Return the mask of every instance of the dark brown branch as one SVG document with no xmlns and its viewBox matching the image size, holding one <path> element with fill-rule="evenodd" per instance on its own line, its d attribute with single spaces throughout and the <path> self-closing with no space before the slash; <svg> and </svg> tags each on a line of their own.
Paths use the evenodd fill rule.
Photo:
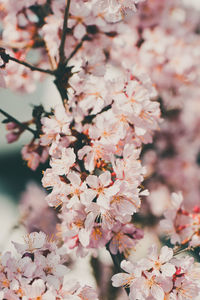
<svg viewBox="0 0 200 300">
<path fill-rule="evenodd" d="M 19 125 L 22 129 L 27 130 L 33 134 L 36 139 L 38 136 L 37 131 L 36 131 L 29 127 L 24 123 L 22 123 L 3 110 L 1 109 L 0 108 L 0 113 L 4 115 L 8 120 L 8 121 L 13 122 Z"/>
<path fill-rule="evenodd" d="M 109 252 L 110 254 L 114 265 L 115 273 L 124 273 L 124 271 L 122 270 L 120 265 L 123 260 L 125 259 L 124 255 L 118 252 L 116 255 L 112 254 L 110 250 L 109 249 L 109 243 L 108 245 L 107 243 L 106 248 Z M 130 291 L 129 287 L 124 287 L 124 288 L 126 292 L 128 296 L 130 292 Z"/>
<path fill-rule="evenodd" d="M 10 56 L 9 54 L 8 56 L 8 60 L 14 61 L 19 64 L 23 65 L 27 67 L 32 71 L 37 71 L 48 74 L 53 75 L 54 75 L 54 71 L 47 69 L 43 69 L 32 65 L 24 61 L 21 61 L 15 58 Z"/>
<path fill-rule="evenodd" d="M 55 70 L 55 74 L 56 80 L 55 78 L 54 82 L 59 92 L 62 99 L 63 103 L 68 100 L 67 87 L 68 89 L 68 81 L 69 79 L 72 75 L 72 70 L 73 66 L 71 67 L 66 67 L 62 64 L 57 68 L 59 69 Z"/>
<path fill-rule="evenodd" d="M 59 92 L 62 99 L 63 104 L 67 99 L 68 101 L 68 96 L 66 87 L 63 85 L 62 80 L 61 80 L 58 78 L 54 80 L 54 84 L 55 84 L 58 90 L 58 92 Z"/>
<path fill-rule="evenodd" d="M 75 48 L 71 53 L 67 59 L 66 58 L 65 65 L 67 65 L 70 60 L 78 51 L 82 46 L 84 41 L 86 40 L 86 37 L 83 37 L 81 41 L 79 42 Z"/>
<path fill-rule="evenodd" d="M 61 41 L 59 49 L 59 64 L 61 64 L 65 61 L 65 57 L 64 50 L 65 43 L 67 32 L 67 25 L 68 21 L 69 13 L 70 4 L 71 0 L 66 0 L 67 2 L 64 15 L 63 27 L 62 32 Z"/>
</svg>

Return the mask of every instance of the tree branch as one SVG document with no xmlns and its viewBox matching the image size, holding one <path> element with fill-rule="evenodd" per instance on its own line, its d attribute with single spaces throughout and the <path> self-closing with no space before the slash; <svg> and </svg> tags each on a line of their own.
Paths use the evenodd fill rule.
<svg viewBox="0 0 200 300">
<path fill-rule="evenodd" d="M 64 49 L 65 43 L 67 32 L 67 26 L 69 14 L 70 2 L 72 0 L 66 0 L 67 2 L 65 10 L 64 17 L 62 33 L 61 41 L 59 49 L 59 64 L 62 64 L 64 62 L 65 58 Z"/>
<path fill-rule="evenodd" d="M 115 255 L 113 255 L 109 249 L 109 243 L 108 245 L 107 243 L 106 248 L 109 252 L 111 256 L 114 266 L 116 274 L 117 273 L 124 273 L 124 271 L 122 270 L 120 265 L 122 261 L 123 260 L 125 259 L 123 254 L 119 253 L 119 252 Z M 128 296 L 129 296 L 130 291 L 129 287 L 124 287 L 125 290 Z"/>
<path fill-rule="evenodd" d="M 75 48 L 71 53 L 67 59 L 66 58 L 65 65 L 67 65 L 70 60 L 78 51 L 82 46 L 84 41 L 86 40 L 86 39 L 85 35 L 80 42 L 79 42 Z"/>
<path fill-rule="evenodd" d="M 4 115 L 7 119 L 8 117 L 8 120 L 17 124 L 22 128 L 25 130 L 27 130 L 33 134 L 36 139 L 38 136 L 37 131 L 36 131 L 29 127 L 24 123 L 22 123 L 3 110 L 1 109 L 0 108 L 0 113 Z"/>
<path fill-rule="evenodd" d="M 37 71 L 48 74 L 53 75 L 54 75 L 54 71 L 47 69 L 43 69 L 32 65 L 24 61 L 21 61 L 15 58 L 10 56 L 9 54 L 8 56 L 8 60 L 14 61 L 19 64 L 23 65 L 33 71 Z"/>
</svg>

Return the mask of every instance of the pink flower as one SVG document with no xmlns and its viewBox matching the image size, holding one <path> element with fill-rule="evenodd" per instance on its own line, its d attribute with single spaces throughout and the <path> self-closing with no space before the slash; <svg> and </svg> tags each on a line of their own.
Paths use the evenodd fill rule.
<svg viewBox="0 0 200 300">
<path fill-rule="evenodd" d="M 16 300 L 29 298 L 34 299 L 39 298 L 47 300 L 52 299 L 82 299 L 85 297 L 92 300 L 97 298 L 96 292 L 88 286 L 82 286 L 77 282 L 73 280 L 72 284 L 64 282 L 64 277 L 69 271 L 65 264 L 66 262 L 66 249 L 58 248 L 55 242 L 49 242 L 46 235 L 40 231 L 40 233 L 34 232 L 25 238 L 25 245 L 14 243 L 15 247 L 18 252 L 18 256 L 12 256 L 10 252 L 6 252 L 1 256 L 0 273 L 0 288 L 1 290 L 0 295 L 1 299 L 11 299 Z"/>
<path fill-rule="evenodd" d="M 139 189 L 129 187 L 125 182 L 120 182 L 118 179 L 114 184 L 114 186 L 117 186 L 119 190 L 118 191 L 115 195 L 113 195 L 110 201 L 110 205 L 114 215 L 115 215 L 117 220 L 123 221 L 123 218 L 129 216 L 133 215 L 136 211 L 137 212 L 140 207 L 141 199 L 140 201 L 139 194 Z"/>
<path fill-rule="evenodd" d="M 37 250 L 38 249 L 42 249 L 45 244 L 47 240 L 45 239 L 47 238 L 45 234 L 42 232 L 34 232 L 27 235 L 24 238 L 24 240 L 25 244 L 21 244 L 14 242 L 13 243 L 15 247 L 19 253 L 28 252 L 33 252 Z"/>
<path fill-rule="evenodd" d="M 121 268 L 125 270 L 128 273 L 121 273 L 117 274 L 112 277 L 113 285 L 113 286 L 117 287 L 122 286 L 126 287 L 130 287 L 130 293 L 129 295 L 130 299 L 145 299 L 150 296 L 157 300 L 164 300 L 164 296 L 165 294 L 161 286 L 157 282 L 157 278 L 151 273 L 145 272 L 141 273 L 141 268 L 140 270 L 139 264 L 133 264 L 127 261 L 122 261 L 121 266 Z"/>
<path fill-rule="evenodd" d="M 108 243 L 111 238 L 111 230 L 104 229 L 101 225 L 102 224 L 97 223 L 95 224 L 94 224 L 90 237 L 90 242 L 88 246 L 88 248 L 93 248 L 97 249 L 103 247 Z"/>
<path fill-rule="evenodd" d="M 87 187 L 86 182 L 82 182 L 82 181 L 78 173 L 74 172 L 70 172 L 67 177 L 69 179 L 70 183 L 69 192 L 68 192 L 70 197 L 69 198 L 69 203 L 67 204 L 67 208 L 71 208 L 74 204 L 81 202 L 84 204 L 85 198 L 87 198 L 87 191 L 88 191 Z"/>
<path fill-rule="evenodd" d="M 167 277 L 171 277 L 176 271 L 176 270 L 173 264 L 169 263 L 173 256 L 173 251 L 172 249 L 167 247 L 167 246 L 162 247 L 160 251 L 160 255 L 158 257 L 158 253 L 157 248 L 154 244 L 149 250 L 149 254 L 147 260 L 148 260 L 147 265 L 148 263 L 148 268 L 153 268 L 153 269 L 152 273 L 158 275 L 162 274 L 162 276 Z"/>
<path fill-rule="evenodd" d="M 49 155 L 48 151 L 46 147 L 43 147 L 38 144 L 34 142 L 24 146 L 21 151 L 22 155 L 22 157 L 27 163 L 28 167 L 35 171 L 39 165 L 39 163 L 44 163 L 47 159 Z"/>
<path fill-rule="evenodd" d="M 111 177 L 111 173 L 108 171 L 106 171 L 98 177 L 94 175 L 89 175 L 86 180 L 86 183 L 89 185 L 91 194 L 93 194 L 93 200 L 96 196 L 97 197 L 97 201 L 96 201 L 98 205 L 103 207 L 105 208 L 109 208 L 109 201 L 110 197 L 114 195 L 118 190 L 118 187 L 114 186 L 115 185 L 111 186 L 112 184 Z"/>
<path fill-rule="evenodd" d="M 67 148 L 69 149 L 62 149 L 62 153 L 60 158 L 52 158 L 50 162 L 51 168 L 52 166 L 53 172 L 57 175 L 61 175 L 68 174 L 69 171 L 71 166 L 75 163 L 76 157 L 76 156 L 73 149 L 71 148 Z"/>
<path fill-rule="evenodd" d="M 161 300 L 168 299 L 179 299 L 186 299 L 189 294 L 189 292 L 185 294 L 183 291 L 187 281 L 192 295 L 198 296 L 199 292 L 199 287 L 197 279 L 199 272 L 198 267 L 196 270 L 195 268 L 192 262 L 193 258 L 189 261 L 187 257 L 180 257 L 178 260 L 173 257 L 173 250 L 164 245 L 161 250 L 160 255 L 158 256 L 155 245 L 150 249 L 151 253 L 146 259 L 141 259 L 136 264 L 125 260 L 121 262 L 121 267 L 126 273 L 115 274 L 112 278 L 113 286 L 117 287 L 122 286 L 131 288 L 130 289 L 129 299 L 146 299 L 150 297 L 153 299 Z M 195 274 L 197 271 L 196 276 L 191 274 Z M 193 284 L 191 280 L 193 277 Z M 176 294 L 178 298 L 175 297 Z"/>
<path fill-rule="evenodd" d="M 62 212 L 61 219 L 62 217 L 61 231 L 63 238 L 64 241 L 68 242 L 71 238 L 75 240 L 74 246 L 77 246 L 77 242 L 80 241 L 81 245 L 84 247 L 88 246 L 91 232 L 92 231 L 94 219 L 92 215 L 87 213 L 84 206 L 80 203 L 76 203 L 73 207 L 73 209 L 68 209 L 64 208 Z M 70 248 L 71 246 L 71 241 L 70 243 Z"/>
<path fill-rule="evenodd" d="M 131 10 L 135 12 L 136 11 L 136 7 L 135 4 L 145 0 L 122 0 L 124 1 L 116 0 L 112 0 L 114 1 L 108 0 L 101 0 L 98 5 L 99 5 L 101 10 L 102 8 L 105 15 L 106 20 L 110 22 L 117 22 L 121 20 L 124 16 L 127 9 Z"/>
<path fill-rule="evenodd" d="M 59 134 L 66 135 L 71 135 L 71 132 L 69 127 L 72 120 L 72 115 L 68 112 L 66 111 L 65 107 L 61 104 L 56 106 L 54 110 L 54 115 L 50 117 L 43 117 L 41 120 L 43 126 L 42 127 L 43 134 L 40 136 L 41 145 L 49 145 L 55 141 L 56 141 L 57 137 Z"/>
<path fill-rule="evenodd" d="M 129 253 L 129 251 L 133 249 L 139 239 L 143 238 L 143 231 L 140 229 L 138 229 L 132 224 L 131 223 L 123 225 L 119 223 L 116 223 L 114 227 L 113 225 L 112 232 L 112 237 L 110 242 L 109 245 L 110 252 L 116 256 L 117 252 L 126 254 L 127 256 Z"/>
<path fill-rule="evenodd" d="M 114 145 L 110 144 L 103 144 L 102 141 L 97 141 L 91 141 L 91 146 L 87 145 L 86 145 L 81 149 L 78 151 L 78 155 L 79 159 L 84 159 L 84 164 L 87 171 L 92 172 L 97 166 L 102 164 L 104 160 L 109 161 L 112 153 L 115 153 L 116 149 L 116 148 Z"/>
</svg>

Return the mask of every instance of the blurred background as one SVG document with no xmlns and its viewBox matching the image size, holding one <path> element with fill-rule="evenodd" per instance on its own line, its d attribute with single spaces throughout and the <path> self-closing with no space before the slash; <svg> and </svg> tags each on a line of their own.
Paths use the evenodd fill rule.
<svg viewBox="0 0 200 300">
<path fill-rule="evenodd" d="M 12 230 L 13 226 L 15 226 L 19 218 L 18 203 L 22 193 L 26 188 L 28 182 L 35 182 L 41 185 L 42 171 L 45 167 L 41 165 L 36 171 L 33 171 L 27 167 L 26 162 L 22 160 L 21 153 L 22 146 L 30 142 L 32 137 L 30 132 L 26 131 L 21 135 L 18 141 L 10 144 L 7 143 L 6 136 L 7 132 L 5 126 L 2 122 L 6 118 L 0 113 L 0 201 L 1 205 L 0 216 L 0 224 L 1 228 L 0 241 L 0 251 L 4 251 L 9 246 L 14 234 L 16 235 L 16 230 Z M 1 109 L 5 111 L 18 120 L 22 122 L 31 119 L 32 107 L 34 105 L 38 105 L 42 103 L 46 109 L 60 101 L 58 94 L 51 79 L 47 79 L 46 81 L 38 84 L 35 92 L 30 94 L 12 92 L 12 90 L 0 88 Z M 52 104 L 49 99 L 54 102 Z"/>
<path fill-rule="evenodd" d="M 1 122 L 6 118 L 0 113 L 0 201 L 1 205 L 0 216 L 0 224 L 1 228 L 0 241 L 0 251 L 5 250 L 10 241 L 10 235 L 12 236 L 14 232 L 11 233 L 11 228 L 16 225 L 19 215 L 17 206 L 20 196 L 28 181 L 32 180 L 40 182 L 41 174 L 41 170 L 34 172 L 30 170 L 22 159 L 20 153 L 22 146 L 30 141 L 31 133 L 27 132 L 24 133 L 17 142 L 11 144 L 7 144 L 5 124 Z M 12 116 L 21 121 L 25 121 L 31 119 L 31 105 L 41 103 L 41 95 L 43 95 L 44 83 L 38 86 L 36 93 L 30 94 L 20 94 L 7 89 L 0 88 L 1 108 Z"/>
</svg>

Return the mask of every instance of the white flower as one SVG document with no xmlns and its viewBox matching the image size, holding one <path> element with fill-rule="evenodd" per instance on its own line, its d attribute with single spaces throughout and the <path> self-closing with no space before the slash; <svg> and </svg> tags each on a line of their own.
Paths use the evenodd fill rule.
<svg viewBox="0 0 200 300">
<path fill-rule="evenodd" d="M 73 149 L 72 148 L 64 149 L 66 148 L 62 149 L 62 153 L 61 158 L 52 158 L 52 161 L 51 159 L 50 164 L 53 170 L 54 174 L 59 175 L 63 175 L 68 173 L 70 168 L 74 163 L 76 159 L 76 156 Z"/>
</svg>

